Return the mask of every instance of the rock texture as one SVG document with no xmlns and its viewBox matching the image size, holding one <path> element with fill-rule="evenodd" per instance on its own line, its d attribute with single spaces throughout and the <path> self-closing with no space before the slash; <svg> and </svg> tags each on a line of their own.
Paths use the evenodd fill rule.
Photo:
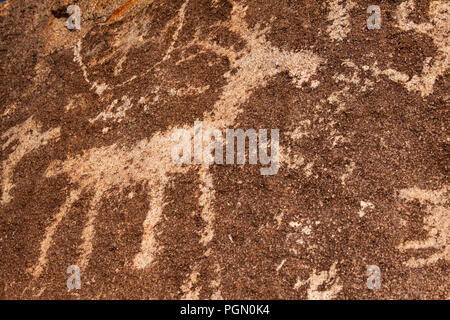
<svg viewBox="0 0 450 320">
<path fill-rule="evenodd" d="M 421 299 L 450 299 L 449 131 L 450 4 L 445 0 L 378 1 L 382 15 L 382 29 L 369 31 L 366 27 L 368 1 L 152 0 L 80 0 L 42 1 L 8 0 L 0 4 L 0 72 L 3 80 L 0 95 L 1 200 L 0 207 L 0 297 L 6 299 Z M 172 133 L 181 128 L 194 133 L 194 121 L 202 120 L 204 128 L 280 129 L 280 165 L 278 174 L 263 176 L 255 165 L 176 165 L 171 161 Z M 81 30 L 68 31 L 66 7 L 73 4 L 81 7 Z M 71 265 L 81 267 L 81 290 L 68 290 L 66 269 Z M 381 270 L 381 289 L 367 289 L 367 266 L 376 264 Z"/>
</svg>

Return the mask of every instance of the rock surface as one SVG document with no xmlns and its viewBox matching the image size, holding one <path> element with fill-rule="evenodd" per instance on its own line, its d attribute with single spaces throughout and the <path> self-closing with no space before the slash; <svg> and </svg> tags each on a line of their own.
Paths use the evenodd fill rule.
<svg viewBox="0 0 450 320">
<path fill-rule="evenodd" d="M 8 0 L 0 4 L 0 72 L 3 80 L 0 95 L 1 198 L 0 209 L 0 298 L 15 299 L 450 299 L 450 217 L 448 197 L 449 121 L 450 6 L 448 1 L 378 1 L 382 16 L 381 30 L 367 30 L 369 1 L 264 1 L 198 0 L 42 1 Z M 280 168 L 275 175 L 260 175 L 260 165 L 176 165 L 171 161 L 172 133 L 181 128 L 194 133 L 194 122 L 201 120 L 205 128 L 280 129 Z M 81 8 L 81 30 L 66 29 L 66 6 L 73 4 Z M 66 269 L 73 264 L 81 269 L 81 290 L 68 290 Z M 381 269 L 381 288 L 369 290 L 367 268 L 373 264 Z"/>
</svg>

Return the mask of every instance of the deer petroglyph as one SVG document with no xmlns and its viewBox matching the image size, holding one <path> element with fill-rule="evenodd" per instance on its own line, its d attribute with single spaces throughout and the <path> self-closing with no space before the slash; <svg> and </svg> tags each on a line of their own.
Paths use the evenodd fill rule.
<svg viewBox="0 0 450 320">
<path fill-rule="evenodd" d="M 139 183 L 146 183 L 150 191 L 148 195 L 149 209 L 144 224 L 144 232 L 139 253 L 134 257 L 133 264 L 135 268 L 142 269 L 150 266 L 158 250 L 154 232 L 155 227 L 161 218 L 164 206 L 164 189 L 169 180 L 169 174 L 186 172 L 186 167 L 176 166 L 171 160 L 171 150 L 175 143 L 172 139 L 172 133 L 177 129 L 184 129 L 193 134 L 194 126 L 172 127 L 163 132 L 157 132 L 152 137 L 143 139 L 131 146 L 119 146 L 118 144 L 86 150 L 82 155 L 71 157 L 63 161 L 55 161 L 48 168 L 44 176 L 49 177 L 67 173 L 73 185 L 79 186 L 70 195 L 57 214 L 54 223 L 47 228 L 41 247 L 39 260 L 33 271 L 34 278 L 39 277 L 47 264 L 47 254 L 52 238 L 62 218 L 73 203 L 84 192 L 91 191 L 94 195 L 90 201 L 87 222 L 82 233 L 79 262 L 80 267 L 85 268 L 93 248 L 92 242 L 95 235 L 95 224 L 99 203 L 103 195 L 113 187 L 121 189 Z M 206 49 L 228 57 L 231 63 L 231 69 L 238 70 L 233 74 L 229 72 L 225 75 L 227 82 L 220 97 L 214 105 L 212 112 L 205 113 L 202 120 L 204 129 L 224 129 L 235 124 L 235 119 L 242 112 L 241 105 L 247 101 L 253 90 L 264 85 L 269 78 L 280 72 L 288 71 L 298 86 L 309 80 L 323 60 L 317 55 L 310 51 L 288 52 L 273 46 L 265 39 L 264 30 L 250 30 L 244 20 L 246 8 L 238 4 L 234 4 L 230 21 L 226 22 L 227 28 L 239 34 L 248 44 L 242 51 L 238 52 L 223 48 L 207 41 L 197 41 Z M 202 245 L 207 245 L 214 236 L 213 224 L 215 217 L 212 202 L 214 198 L 213 180 L 207 166 L 201 166 L 199 174 L 201 195 L 198 201 L 203 208 L 201 216 L 207 224 L 200 240 Z M 78 45 L 75 49 L 75 54 L 81 53 Z"/>
</svg>

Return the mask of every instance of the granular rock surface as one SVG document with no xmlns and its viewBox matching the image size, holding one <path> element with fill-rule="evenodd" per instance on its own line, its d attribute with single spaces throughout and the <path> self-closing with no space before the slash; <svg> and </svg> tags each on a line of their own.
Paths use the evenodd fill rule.
<svg viewBox="0 0 450 320">
<path fill-rule="evenodd" d="M 450 3 L 444 0 L 319 1 L 145 0 L 47 0 L 41 1 L 9 0 L 0 3 L 0 151 L 0 297 L 4 299 L 450 299 L 449 122 Z M 173 162 L 174 134 L 179 128 L 193 134 L 197 120 L 207 129 L 279 130 L 279 166 L 274 174 L 261 175 L 262 164 L 197 163 L 178 165 Z M 80 6 L 81 28 L 69 31 L 67 6 Z M 380 6 L 381 26 L 372 30 L 367 27 L 369 5 Z M 68 266 L 77 266 L 81 276 L 81 289 L 68 289 Z"/>
</svg>

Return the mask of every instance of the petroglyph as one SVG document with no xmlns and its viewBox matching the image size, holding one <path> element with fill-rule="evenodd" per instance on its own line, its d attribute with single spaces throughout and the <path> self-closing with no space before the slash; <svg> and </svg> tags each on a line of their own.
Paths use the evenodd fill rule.
<svg viewBox="0 0 450 320">
<path fill-rule="evenodd" d="M 53 223 L 47 228 L 45 232 L 45 236 L 44 240 L 40 243 L 40 254 L 37 265 L 31 270 L 29 270 L 32 274 L 34 278 L 38 278 L 41 274 L 45 266 L 48 262 L 47 253 L 49 249 L 52 244 L 52 240 L 58 226 L 62 219 L 67 213 L 71 208 L 74 202 L 77 201 L 81 193 L 80 190 L 73 190 L 68 197 L 65 202 L 60 208 L 59 211 L 55 216 Z"/>
<path fill-rule="evenodd" d="M 12 179 L 14 171 L 17 165 L 24 156 L 36 149 L 47 144 L 50 140 L 58 138 L 60 135 L 60 128 L 54 128 L 42 133 L 41 126 L 31 117 L 24 122 L 8 130 L 2 135 L 1 139 L 7 139 L 2 146 L 2 150 L 4 153 L 9 146 L 14 150 L 9 154 L 7 159 L 2 164 L 2 178 L 1 182 L 2 195 L 1 204 L 4 205 L 12 200 L 10 193 L 14 186 Z"/>
<path fill-rule="evenodd" d="M 200 178 L 201 186 L 200 184 L 201 195 L 199 199 L 199 203 L 202 207 L 201 217 L 207 224 L 203 234 L 202 235 L 200 242 L 205 245 L 209 243 L 212 239 L 214 235 L 213 223 L 215 218 L 215 214 L 212 206 L 215 195 L 212 177 L 208 170 L 204 166 L 200 170 Z"/>
<path fill-rule="evenodd" d="M 132 104 L 130 99 L 126 96 L 123 96 L 120 105 L 118 99 L 116 99 L 108 106 L 107 110 L 103 111 L 94 118 L 93 119 L 89 119 L 89 122 L 93 123 L 99 120 L 101 120 L 105 121 L 110 120 L 114 121 L 121 122 L 126 115 L 126 111 L 132 108 L 133 104 Z"/>
<path fill-rule="evenodd" d="M 399 245 L 398 249 L 402 251 L 428 249 L 435 249 L 436 251 L 427 258 L 410 258 L 406 263 L 407 266 L 416 268 L 421 267 L 435 263 L 440 259 L 450 261 L 450 211 L 447 207 L 448 197 L 448 188 L 447 186 L 440 190 L 424 190 L 416 187 L 407 189 L 400 190 L 399 194 L 399 198 L 407 202 L 415 200 L 426 206 L 426 211 L 428 214 L 424 219 L 424 228 L 428 233 L 428 238 L 424 240 L 412 240 L 406 241 Z"/>
<path fill-rule="evenodd" d="M 383 28 L 376 31 L 366 29 L 367 8 L 354 1 L 305 2 L 300 8 L 296 2 L 227 1 L 78 0 L 82 13 L 81 30 L 69 31 L 65 26 L 64 11 L 70 0 L 31 5 L 22 0 L 0 4 L 6 46 L 0 68 L 7 73 L 1 107 L 1 157 L 0 250 L 5 258 L 0 261 L 0 283 L 5 282 L 5 298 L 88 298 L 274 299 L 432 298 L 448 298 L 445 269 L 449 262 L 448 188 L 446 184 L 446 90 L 449 58 L 449 3 L 443 0 L 420 3 L 413 0 L 382 3 Z M 186 130 L 192 137 L 198 120 L 204 129 L 280 128 L 279 171 L 271 177 L 261 177 L 249 166 L 211 164 L 205 152 L 195 164 L 174 165 L 171 152 L 180 141 L 173 141 L 176 130 Z M 389 290 L 371 291 L 365 285 L 366 267 L 373 263 L 390 267 L 382 280 Z M 74 263 L 82 269 L 82 290 L 65 292 L 65 268 Z M 32 22 L 25 26 L 13 20 Z M 201 142 L 205 151 L 210 140 Z"/>
<path fill-rule="evenodd" d="M 355 3 L 351 1 L 332 0 L 328 2 L 329 7 L 328 10 L 328 15 L 327 19 L 333 23 L 327 27 L 327 31 L 330 38 L 334 41 L 343 41 L 347 36 L 351 29 L 350 17 L 349 12 L 351 10 L 355 7 Z"/>
<path fill-rule="evenodd" d="M 95 223 L 99 204 L 103 196 L 115 186 L 120 191 L 127 187 L 146 182 L 150 191 L 148 196 L 149 208 L 144 224 L 144 233 L 141 244 L 141 251 L 134 257 L 134 267 L 141 269 L 150 266 L 158 250 L 158 245 L 154 235 L 155 229 L 161 218 L 164 205 L 164 190 L 169 180 L 169 174 L 186 172 L 186 168 L 177 166 L 172 162 L 170 153 L 174 145 L 171 134 L 178 129 L 185 129 L 193 135 L 194 126 L 186 126 L 181 128 L 170 128 L 164 132 L 158 132 L 148 139 L 144 139 L 129 147 L 116 144 L 107 147 L 91 148 L 79 156 L 70 157 L 66 160 L 52 162 L 44 176 L 49 177 L 67 173 L 73 184 L 79 186 L 73 198 L 81 192 L 92 192 L 96 195 L 91 201 L 86 225 L 82 234 L 83 243 L 80 248 L 81 253 L 79 263 L 80 267 L 85 268 L 88 264 L 90 253 L 94 250 L 92 242 L 95 236 Z M 269 78 L 282 71 L 290 72 L 294 82 L 298 86 L 309 80 L 322 60 L 310 51 L 290 52 L 273 47 L 266 39 L 263 30 L 250 30 L 244 20 L 246 8 L 239 4 L 234 5 L 230 22 L 224 24 L 247 41 L 247 47 L 241 52 L 234 52 L 205 41 L 198 42 L 207 50 L 212 50 L 218 54 L 226 54 L 231 60 L 231 69 L 238 70 L 233 74 L 229 72 L 225 75 L 227 82 L 219 99 L 214 105 L 213 111 L 204 115 L 203 126 L 205 130 L 216 128 L 220 130 L 233 125 L 238 114 L 242 112 L 241 105 L 246 102 L 254 89 L 264 86 Z M 202 208 L 201 216 L 207 224 L 199 242 L 206 246 L 214 236 L 213 228 L 215 216 L 213 207 L 214 187 L 208 167 L 200 168 L 201 194 L 199 201 Z M 55 221 L 45 234 L 38 265 L 35 268 L 34 276 L 38 277 L 47 263 L 47 250 L 58 224 L 66 213 L 73 200 L 67 202 L 59 212 Z M 125 95 L 125 105 L 113 112 L 114 107 L 119 101 L 114 101 L 108 108 L 90 121 L 105 120 L 120 121 L 131 104 Z M 75 59 L 81 66 L 85 80 L 89 83 L 87 66 L 83 62 L 81 55 L 81 41 L 74 49 Z M 185 18 L 184 11 L 189 2 L 185 2 L 180 11 L 180 25 Z M 165 57 L 170 60 L 170 48 Z M 174 43 L 178 36 L 177 32 L 173 38 Z M 219 289 L 215 295 L 221 295 Z"/>
<path fill-rule="evenodd" d="M 390 68 L 381 71 L 377 66 L 377 62 L 373 63 L 372 70 L 374 76 L 385 75 L 391 80 L 403 84 L 408 91 L 416 91 L 420 92 L 421 96 L 425 97 L 433 93 L 433 88 L 438 78 L 445 74 L 450 65 L 450 5 L 448 1 L 431 1 L 429 8 L 429 14 L 431 21 L 427 23 L 416 24 L 407 18 L 415 8 L 415 2 L 412 0 L 408 0 L 399 5 L 396 16 L 397 20 L 397 27 L 404 31 L 412 31 L 429 36 L 437 48 L 437 54 L 433 57 L 427 57 L 423 62 L 422 75 L 409 75 Z"/>
<path fill-rule="evenodd" d="M 105 84 L 97 84 L 97 82 L 92 83 L 89 79 L 88 70 L 87 72 L 87 67 L 83 62 L 83 60 L 81 54 L 81 50 L 82 42 L 80 39 L 74 47 L 74 61 L 78 63 L 83 73 L 83 76 L 85 80 L 88 84 L 91 84 L 91 90 L 95 90 L 96 93 L 100 95 L 101 94 L 109 87 Z"/>
<path fill-rule="evenodd" d="M 307 300 L 329 300 L 335 298 L 337 294 L 341 291 L 343 287 L 337 274 L 337 261 L 333 263 L 328 271 L 322 271 L 317 273 L 315 269 L 313 271 L 308 279 L 303 281 L 298 278 L 296 283 L 293 288 L 297 290 L 306 284 L 310 284 L 307 290 Z M 325 286 L 326 290 L 321 290 L 318 288 Z"/>
<path fill-rule="evenodd" d="M 198 281 L 199 273 L 196 267 L 194 267 L 194 268 L 190 275 L 186 280 L 184 284 L 181 287 L 182 292 L 183 290 L 183 295 L 182 299 L 187 300 L 198 300 L 201 287 L 199 286 L 194 289 L 193 288 Z"/>
<path fill-rule="evenodd" d="M 367 201 L 360 201 L 360 207 L 361 207 L 358 213 L 359 217 L 361 217 L 361 218 L 367 213 L 366 210 L 367 209 L 374 209 L 375 207 L 371 202 Z"/>
</svg>

